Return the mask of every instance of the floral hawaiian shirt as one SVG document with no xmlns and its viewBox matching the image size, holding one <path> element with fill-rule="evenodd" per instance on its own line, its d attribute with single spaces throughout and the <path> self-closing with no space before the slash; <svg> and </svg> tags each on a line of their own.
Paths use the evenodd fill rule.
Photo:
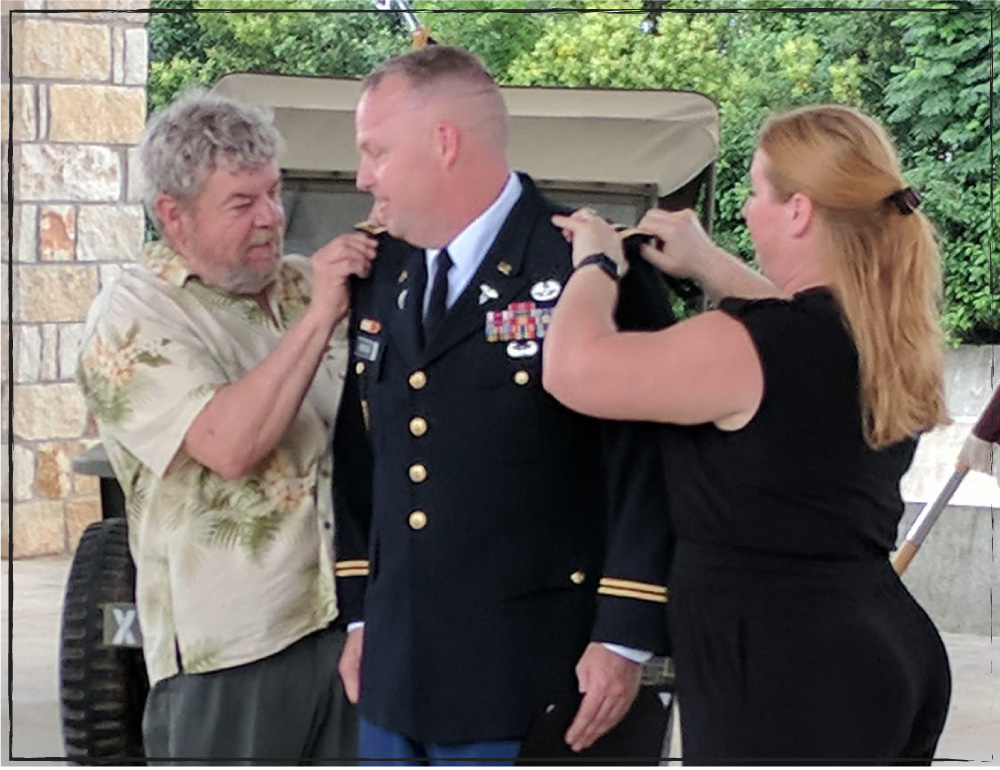
<svg viewBox="0 0 1000 770">
<path fill-rule="evenodd" d="M 187 430 L 218 389 L 241 378 L 268 356 L 287 328 L 302 315 L 310 300 L 310 262 L 303 257 L 285 257 L 266 296 L 277 326 L 255 301 L 210 287 L 188 272 L 180 258 L 160 241 L 146 246 L 140 260 L 98 296 L 90 310 L 76 374 L 113 468 L 125 492 L 131 551 L 136 565 L 136 597 L 150 683 L 176 674 L 212 671 L 259 660 L 328 625 L 337 615 L 333 573 L 332 436 L 347 360 L 346 324 L 338 326 L 300 410 L 276 448 L 249 475 L 229 481 L 192 459 L 182 447 Z"/>
</svg>

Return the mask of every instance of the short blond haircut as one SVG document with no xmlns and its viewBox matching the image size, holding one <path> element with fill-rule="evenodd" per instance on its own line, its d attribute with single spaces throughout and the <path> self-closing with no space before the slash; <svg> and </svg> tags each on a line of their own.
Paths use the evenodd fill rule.
<svg viewBox="0 0 1000 770">
<path fill-rule="evenodd" d="M 863 113 L 844 106 L 824 105 L 802 108 L 774 116 L 762 125 L 758 147 L 767 157 L 767 176 L 781 201 L 800 191 L 812 199 L 826 241 L 825 254 L 834 275 L 832 287 L 858 351 L 860 394 L 865 440 L 872 448 L 879 449 L 948 420 L 943 383 L 943 338 L 939 317 L 942 287 L 939 252 L 933 227 L 923 213 L 898 204 L 898 193 L 907 187 L 894 146 L 883 128 Z"/>
</svg>

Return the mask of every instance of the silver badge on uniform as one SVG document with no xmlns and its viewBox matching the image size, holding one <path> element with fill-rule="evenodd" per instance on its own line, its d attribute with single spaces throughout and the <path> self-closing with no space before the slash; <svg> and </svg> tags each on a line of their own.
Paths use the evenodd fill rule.
<svg viewBox="0 0 1000 770">
<path fill-rule="evenodd" d="M 510 342 L 507 346 L 506 351 L 507 355 L 513 359 L 518 359 L 536 356 L 539 351 L 539 344 L 533 340 L 519 340 Z"/>
<path fill-rule="evenodd" d="M 404 288 L 397 297 L 397 305 L 400 310 L 403 310 L 405 306 L 407 295 L 408 297 L 408 289 Z"/>
<path fill-rule="evenodd" d="M 499 298 L 499 292 L 491 286 L 485 283 L 480 285 L 479 305 L 482 305 L 489 301 Z"/>
<path fill-rule="evenodd" d="M 541 281 L 534 284 L 530 290 L 531 298 L 538 302 L 546 302 L 555 300 L 559 295 L 561 290 L 561 286 L 559 282 L 553 279 Z"/>
</svg>

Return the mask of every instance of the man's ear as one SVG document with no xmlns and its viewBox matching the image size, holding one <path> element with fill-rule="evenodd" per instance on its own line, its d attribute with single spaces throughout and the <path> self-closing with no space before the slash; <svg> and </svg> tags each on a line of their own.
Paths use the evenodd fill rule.
<svg viewBox="0 0 1000 770">
<path fill-rule="evenodd" d="M 183 219 L 187 211 L 182 203 L 172 196 L 165 193 L 159 193 L 154 200 L 154 207 L 162 225 L 164 235 L 167 241 L 175 243 L 180 240 L 183 232 Z"/>
<path fill-rule="evenodd" d="M 793 194 L 788 203 L 790 212 L 789 227 L 789 234 L 794 238 L 800 238 L 808 232 L 815 213 L 814 203 L 810 197 L 800 192 Z"/>
<path fill-rule="evenodd" d="M 457 160 L 461 143 L 461 136 L 457 125 L 450 121 L 441 121 L 434 127 L 434 141 L 436 154 L 444 168 L 451 168 Z"/>
</svg>

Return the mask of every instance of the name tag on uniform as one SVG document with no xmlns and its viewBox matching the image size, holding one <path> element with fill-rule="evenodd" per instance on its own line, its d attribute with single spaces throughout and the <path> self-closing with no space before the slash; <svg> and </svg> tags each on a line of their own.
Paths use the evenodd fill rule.
<svg viewBox="0 0 1000 770">
<path fill-rule="evenodd" d="M 380 351 L 381 343 L 376 339 L 359 334 L 355 348 L 355 353 L 358 358 L 371 362 L 376 361 Z"/>
</svg>

